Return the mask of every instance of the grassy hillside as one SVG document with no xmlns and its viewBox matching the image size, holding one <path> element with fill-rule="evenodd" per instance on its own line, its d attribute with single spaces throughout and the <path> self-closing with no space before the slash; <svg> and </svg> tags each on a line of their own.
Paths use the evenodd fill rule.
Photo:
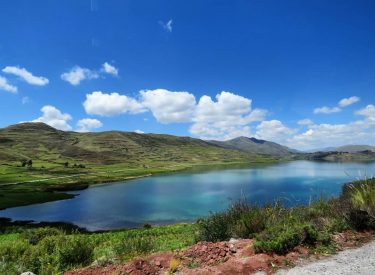
<svg viewBox="0 0 375 275">
<path fill-rule="evenodd" d="M 237 149 L 246 152 L 252 153 L 269 155 L 281 157 L 291 156 L 298 153 L 298 151 L 289 148 L 273 142 L 254 138 L 242 137 L 238 137 L 233 139 L 225 141 L 209 141 L 212 143 L 226 148 Z"/>
<path fill-rule="evenodd" d="M 221 147 L 201 140 L 188 137 L 179 137 L 167 135 L 143 134 L 116 131 L 93 133 L 81 133 L 60 131 L 42 123 L 23 123 L 0 129 L 0 209 L 15 206 L 58 199 L 64 199 L 72 196 L 53 192 L 55 189 L 59 191 L 85 187 L 89 184 L 116 181 L 151 175 L 156 173 L 177 171 L 203 165 L 229 165 L 240 164 L 245 165 L 275 162 L 274 158 Z"/>
<path fill-rule="evenodd" d="M 349 153 L 351 152 L 344 152 L 331 151 L 327 152 L 323 152 L 307 153 L 302 155 L 302 158 L 305 159 L 309 160 L 328 161 L 343 162 L 348 161 L 370 161 L 375 159 L 375 152 L 369 151 L 355 152 Z"/>
<path fill-rule="evenodd" d="M 125 163 L 130 167 L 138 167 L 142 165 L 152 164 L 154 165 L 178 162 L 203 162 L 212 161 L 229 162 L 238 161 L 242 162 L 251 161 L 259 157 L 234 150 L 229 150 L 201 140 L 188 137 L 179 137 L 167 135 L 149 134 L 141 134 L 115 131 L 95 133 L 81 133 L 60 131 L 42 123 L 23 123 L 0 129 L 0 162 L 25 160 L 29 159 L 59 164 L 66 162 L 80 162 L 107 165 Z"/>
</svg>

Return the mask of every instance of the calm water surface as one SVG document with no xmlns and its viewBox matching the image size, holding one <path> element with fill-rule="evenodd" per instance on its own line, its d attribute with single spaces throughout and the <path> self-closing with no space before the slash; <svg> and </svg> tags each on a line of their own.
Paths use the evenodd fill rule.
<svg viewBox="0 0 375 275">
<path fill-rule="evenodd" d="M 243 197 L 250 201 L 262 204 L 266 202 L 271 202 L 281 197 L 288 206 L 305 203 L 322 195 L 329 197 L 339 195 L 343 184 L 359 177 L 375 175 L 375 163 L 337 163 L 302 161 L 295 161 L 275 165 L 257 168 L 222 170 L 199 172 L 190 172 L 151 177 L 91 187 L 85 190 L 70 192 L 79 195 L 73 199 L 13 208 L 0 211 L 0 216 L 18 220 L 53 221 L 60 221 L 71 222 L 91 230 L 109 229 L 140 226 L 146 223 L 159 224 L 193 221 L 197 218 L 207 215 L 211 211 L 219 211 L 225 209 L 233 200 Z"/>
</svg>

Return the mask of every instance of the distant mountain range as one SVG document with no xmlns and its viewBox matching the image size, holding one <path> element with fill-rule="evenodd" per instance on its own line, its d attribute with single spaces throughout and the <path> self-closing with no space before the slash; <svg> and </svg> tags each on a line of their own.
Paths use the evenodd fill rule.
<svg viewBox="0 0 375 275">
<path fill-rule="evenodd" d="M 375 146 L 367 145 L 343 145 L 345 146 L 333 147 L 329 147 L 316 149 L 307 151 L 308 152 L 335 152 L 341 152 L 356 153 L 366 151 L 370 151 L 375 152 Z"/>
<path fill-rule="evenodd" d="M 299 151 L 286 147 L 274 142 L 254 138 L 242 137 L 238 137 L 227 141 L 217 141 L 211 140 L 210 143 L 218 145 L 226 148 L 237 149 L 241 151 L 258 154 L 270 155 L 277 156 L 288 156 L 294 154 L 299 153 Z"/>
<path fill-rule="evenodd" d="M 18 161 L 24 159 L 36 159 L 57 162 L 65 161 L 84 162 L 103 164 L 129 163 L 136 165 L 140 164 L 145 165 L 149 163 L 191 163 L 267 161 L 283 158 L 292 159 L 352 159 L 357 155 L 363 155 L 366 159 L 374 156 L 375 146 L 363 145 L 351 145 L 321 149 L 311 153 L 303 152 L 292 149 L 274 142 L 254 138 L 240 137 L 225 141 L 207 141 L 193 138 L 159 134 L 141 134 L 130 132 L 114 131 L 83 133 L 61 131 L 42 123 L 21 123 L 0 129 L 0 161 Z"/>
</svg>

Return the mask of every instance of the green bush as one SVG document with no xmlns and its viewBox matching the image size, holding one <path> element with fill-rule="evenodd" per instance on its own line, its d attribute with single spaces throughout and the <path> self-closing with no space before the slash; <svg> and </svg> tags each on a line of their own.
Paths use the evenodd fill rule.
<svg viewBox="0 0 375 275">
<path fill-rule="evenodd" d="M 251 238 L 257 233 L 261 232 L 265 227 L 265 223 L 266 219 L 263 210 L 256 206 L 249 207 L 249 208 L 239 215 L 238 219 L 232 221 L 230 225 L 230 230 L 233 237 L 246 238 Z"/>
<path fill-rule="evenodd" d="M 17 261 L 17 260 L 21 258 L 24 253 L 28 248 L 28 244 L 26 241 L 22 240 L 18 240 L 16 241 L 3 241 L 0 246 L 0 261 L 5 262 Z"/>
<path fill-rule="evenodd" d="M 296 246 L 300 244 L 302 237 L 302 233 L 301 228 L 291 227 L 284 227 L 276 226 L 272 227 L 257 235 L 256 240 L 254 243 L 254 248 L 257 253 L 263 252 L 268 253 L 286 254 L 288 252 Z"/>
<path fill-rule="evenodd" d="M 60 230 L 56 228 L 46 227 L 44 228 L 37 228 L 24 231 L 22 237 L 28 239 L 30 244 L 35 245 L 40 241 L 46 237 L 49 236 L 54 236 L 63 234 L 63 231 Z"/>
<path fill-rule="evenodd" d="M 226 213 L 215 213 L 206 218 L 199 219 L 197 222 L 198 230 L 196 238 L 197 241 L 201 241 L 203 240 L 207 241 L 216 242 L 226 240 L 228 240 L 231 236 L 229 228 L 229 222 L 230 222 Z"/>
<path fill-rule="evenodd" d="M 94 247 L 90 241 L 90 240 L 81 236 L 75 235 L 71 235 L 73 236 L 59 238 L 57 243 L 56 250 L 56 254 L 58 265 L 60 270 L 65 270 L 68 268 L 76 266 L 84 266 L 90 264 L 93 260 L 93 253 Z"/>
<path fill-rule="evenodd" d="M 265 226 L 265 218 L 264 209 L 254 205 L 247 204 L 245 200 L 240 200 L 232 205 L 225 211 L 221 213 L 214 213 L 207 217 L 197 221 L 198 231 L 196 239 L 198 241 L 202 240 L 214 242 L 227 240 L 232 237 L 241 238 L 248 238 L 254 236 L 254 234 L 262 231 Z"/>
<path fill-rule="evenodd" d="M 113 247 L 115 252 L 119 257 L 124 258 L 130 258 L 136 255 L 140 255 L 149 253 L 154 250 L 155 247 L 154 242 L 150 237 L 136 237 L 132 238 L 127 238 L 119 241 L 115 243 Z"/>
</svg>

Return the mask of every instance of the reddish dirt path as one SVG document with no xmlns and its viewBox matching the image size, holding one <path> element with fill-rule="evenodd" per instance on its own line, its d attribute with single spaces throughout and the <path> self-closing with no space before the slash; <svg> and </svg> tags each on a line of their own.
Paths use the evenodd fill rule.
<svg viewBox="0 0 375 275">
<path fill-rule="evenodd" d="M 310 252 L 307 248 L 300 246 L 296 247 L 293 251 L 284 256 L 277 255 L 255 254 L 252 245 L 253 240 L 244 239 L 242 240 L 233 240 L 226 242 L 211 243 L 209 242 L 200 242 L 183 250 L 171 252 L 158 253 L 145 257 L 135 259 L 126 264 L 120 265 L 111 265 L 104 267 L 90 267 L 80 270 L 64 273 L 67 275 L 95 275 L 99 274 L 112 275 L 129 274 L 133 275 L 156 274 L 175 274 L 194 275 L 227 274 L 233 275 L 240 274 L 253 274 L 259 272 L 266 274 L 270 274 L 275 272 L 281 268 L 286 268 L 308 262 L 315 261 L 324 256 L 318 256 Z M 361 233 L 349 231 L 332 236 L 339 250 L 350 247 L 354 247 L 373 239 L 374 232 L 363 232 Z"/>
</svg>

